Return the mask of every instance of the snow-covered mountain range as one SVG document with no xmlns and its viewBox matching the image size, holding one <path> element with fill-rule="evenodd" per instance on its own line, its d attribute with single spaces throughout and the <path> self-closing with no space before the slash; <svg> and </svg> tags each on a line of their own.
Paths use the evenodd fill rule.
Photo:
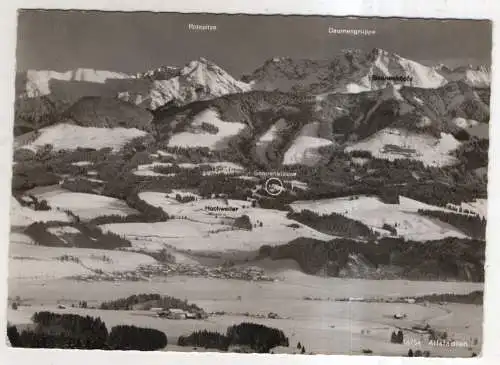
<svg viewBox="0 0 500 365">
<path fill-rule="evenodd" d="M 142 80 L 146 77 L 151 81 L 147 83 L 137 83 L 139 87 L 131 90 L 125 90 L 118 93 L 118 97 L 149 109 L 155 109 L 168 103 L 173 101 L 181 105 L 200 100 L 204 100 L 228 94 L 239 93 L 245 92 L 250 90 L 249 85 L 235 79 L 220 67 L 204 58 L 189 62 L 186 66 L 180 69 L 170 68 L 163 68 L 147 73 L 143 76 Z M 163 79 L 161 75 L 169 78 Z"/>
<path fill-rule="evenodd" d="M 243 152 L 255 163 L 267 166 L 302 164 L 309 165 L 321 164 L 332 148 L 343 148 L 347 151 L 362 150 L 380 158 L 393 159 L 402 157 L 421 161 L 425 164 L 439 166 L 453 163 L 456 159 L 449 154 L 460 147 L 464 135 L 488 138 L 490 71 L 486 68 L 463 67 L 451 70 L 442 65 L 430 67 L 380 49 L 369 52 L 349 51 L 326 61 L 274 58 L 240 82 L 214 63 L 203 58 L 189 62 L 184 67 L 164 66 L 143 73 L 131 75 L 122 73 L 82 69 L 61 73 L 46 71 L 28 71 L 16 105 L 15 135 L 21 135 L 60 123 L 72 123 L 81 127 L 133 128 L 156 133 L 155 137 L 173 147 L 207 147 L 212 150 L 225 150 L 241 143 L 247 150 Z"/>
<path fill-rule="evenodd" d="M 489 68 L 485 66 L 474 67 L 470 65 L 458 67 L 454 69 L 451 69 L 443 65 L 439 65 L 434 69 L 449 81 L 462 81 L 466 83 L 471 86 L 482 88 L 490 86 L 491 78 L 491 72 Z"/>
<path fill-rule="evenodd" d="M 346 93 L 354 93 L 383 88 L 390 84 L 401 84 L 423 88 L 434 88 L 442 86 L 448 82 L 462 80 L 472 86 L 485 87 L 489 85 L 490 74 L 485 67 L 475 70 L 468 67 L 452 70 L 448 73 L 436 67 L 429 67 L 381 49 L 376 48 L 369 52 L 354 50 L 346 51 L 330 60 L 318 60 L 283 58 L 284 57 L 270 59 L 253 73 L 243 78 L 255 89 L 305 92 L 316 94 L 337 92 Z M 396 78 L 406 79 L 405 81 L 394 79 Z"/>
<path fill-rule="evenodd" d="M 135 76 L 124 73 L 111 71 L 88 69 L 90 68 L 77 68 L 79 69 L 69 70 L 65 72 L 60 72 L 49 70 L 29 70 L 25 72 L 17 74 L 16 85 L 18 89 L 18 96 L 32 98 L 51 94 L 51 84 L 54 80 L 59 81 L 86 83 L 105 84 L 107 80 L 126 79 L 132 78 Z"/>
<path fill-rule="evenodd" d="M 462 81 L 473 87 L 489 87 L 491 74 L 487 67 L 474 68 L 470 66 L 461 67 L 452 70 L 442 65 L 429 67 L 381 49 L 376 48 L 369 52 L 354 50 L 346 51 L 328 60 L 295 59 L 282 57 L 270 59 L 252 73 L 238 80 L 217 65 L 204 58 L 191 61 L 183 67 L 171 66 L 163 66 L 137 74 L 129 74 L 111 71 L 84 69 L 71 70 L 63 73 L 49 70 L 31 70 L 18 74 L 16 85 L 18 97 L 30 98 L 49 95 L 55 99 L 73 102 L 84 96 L 94 96 L 117 97 L 152 110 L 171 102 L 177 105 L 184 105 L 194 101 L 205 100 L 228 94 L 239 93 L 255 90 L 294 92 L 302 92 L 315 95 L 334 93 L 354 93 L 385 88 L 388 84 L 413 86 L 423 88 L 436 88 L 452 81 Z M 404 77 L 406 81 L 396 80 Z"/>
</svg>

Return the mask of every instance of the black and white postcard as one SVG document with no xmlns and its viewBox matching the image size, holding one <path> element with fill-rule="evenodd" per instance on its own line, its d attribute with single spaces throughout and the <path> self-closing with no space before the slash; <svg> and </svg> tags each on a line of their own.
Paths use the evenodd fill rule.
<svg viewBox="0 0 500 365">
<path fill-rule="evenodd" d="M 323 355 L 344 355 L 469 358 L 482 356 L 487 217 L 492 35 L 491 20 L 288 15 L 24 9 L 18 11 L 12 158 L 8 255 L 7 342 L 10 347 L 26 348 Z"/>
</svg>

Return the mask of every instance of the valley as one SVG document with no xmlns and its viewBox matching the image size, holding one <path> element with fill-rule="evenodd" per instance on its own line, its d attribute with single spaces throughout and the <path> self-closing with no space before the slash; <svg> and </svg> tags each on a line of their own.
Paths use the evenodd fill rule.
<svg viewBox="0 0 500 365">
<path fill-rule="evenodd" d="M 231 326 L 245 324 L 239 330 L 271 331 L 277 342 L 248 352 L 405 356 L 417 342 L 434 357 L 469 357 L 482 351 L 482 303 L 473 298 L 483 291 L 486 236 L 489 94 L 487 69 L 443 71 L 377 48 L 369 52 L 351 51 L 326 61 L 273 58 L 240 81 L 206 58 L 135 74 L 80 69 L 63 73 L 36 70 L 18 77 L 18 98 L 16 102 L 9 255 L 9 322 L 27 342 L 32 328 L 45 330 L 33 315 L 38 312 L 99 317 L 107 328 L 124 325 L 154 329 L 167 334 L 168 344 L 157 349 L 168 351 L 234 351 Z M 164 302 L 136 298 L 139 294 L 169 296 Z M 215 338 L 215 343 L 191 345 L 196 336 Z M 190 303 L 202 309 L 203 316 L 181 311 Z M 104 301 L 128 302 L 124 308 L 103 308 Z M 430 340 L 462 343 L 468 346 L 437 345 Z M 407 342 L 393 340 L 399 330 Z M 430 300 L 435 293 L 450 300 Z"/>
</svg>

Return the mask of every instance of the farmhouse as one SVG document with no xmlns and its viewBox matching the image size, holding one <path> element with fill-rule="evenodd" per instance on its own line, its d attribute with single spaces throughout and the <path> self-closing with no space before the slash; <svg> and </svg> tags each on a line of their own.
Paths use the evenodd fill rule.
<svg viewBox="0 0 500 365">
<path fill-rule="evenodd" d="M 163 310 L 158 312 L 158 316 L 162 318 L 174 319 L 178 320 L 185 319 L 197 319 L 199 316 L 195 313 L 190 313 L 190 312 L 175 308 L 170 308 L 172 309 Z"/>
<path fill-rule="evenodd" d="M 351 302 L 359 302 L 364 301 L 364 298 L 362 297 L 349 297 L 348 301 L 349 300 Z"/>
</svg>

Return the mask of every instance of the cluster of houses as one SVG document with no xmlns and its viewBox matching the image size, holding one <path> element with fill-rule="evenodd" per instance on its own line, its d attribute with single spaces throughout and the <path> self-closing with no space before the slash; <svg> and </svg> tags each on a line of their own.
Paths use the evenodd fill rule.
<svg viewBox="0 0 500 365">
<path fill-rule="evenodd" d="M 97 281 L 148 281 L 149 279 L 140 273 L 133 271 L 128 271 L 126 272 L 116 272 L 112 273 L 102 272 L 95 272 L 92 274 L 83 275 L 79 275 L 70 277 L 75 280 L 88 282 Z"/>
<path fill-rule="evenodd" d="M 194 313 L 180 309 L 176 308 L 167 309 L 159 308 L 151 308 L 151 311 L 156 312 L 156 314 L 159 318 L 163 318 L 176 320 L 191 319 L 201 319 L 205 317 L 200 313 Z"/>
<path fill-rule="evenodd" d="M 205 267 L 200 265 L 182 264 L 156 264 L 154 265 L 141 266 L 138 270 L 142 275 L 148 277 L 155 276 L 182 275 L 194 277 L 200 277 L 222 279 L 230 279 L 252 281 L 274 281 L 274 279 L 264 274 L 263 269 L 252 267 L 243 268 L 218 266 L 219 267 Z"/>
<path fill-rule="evenodd" d="M 371 298 L 355 297 L 348 297 L 346 298 L 338 298 L 334 300 L 337 301 L 343 301 L 356 302 L 379 303 L 400 303 L 415 304 L 417 299 L 413 298 L 400 298 L 392 297 L 394 298 L 388 297 L 375 297 Z"/>
</svg>

